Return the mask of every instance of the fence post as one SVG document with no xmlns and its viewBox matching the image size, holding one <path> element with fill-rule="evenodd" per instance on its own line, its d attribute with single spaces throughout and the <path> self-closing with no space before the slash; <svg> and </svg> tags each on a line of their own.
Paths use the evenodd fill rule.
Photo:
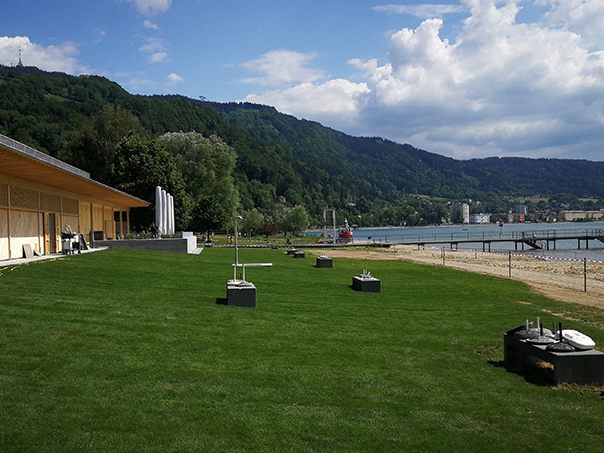
<svg viewBox="0 0 604 453">
<path fill-rule="evenodd" d="M 441 249 L 442 261 L 444 267 L 445 265 L 445 247 L 442 247 Z"/>
<path fill-rule="evenodd" d="M 583 268 L 584 280 L 584 292 L 587 292 L 587 267 L 586 262 L 587 264 L 587 260 L 584 256 L 584 264 Z"/>
<path fill-rule="evenodd" d="M 511 269 L 512 271 L 511 262 L 511 257 L 512 253 L 510 250 L 508 253 L 508 267 L 509 273 L 508 271 L 508 276 L 511 277 Z"/>
</svg>

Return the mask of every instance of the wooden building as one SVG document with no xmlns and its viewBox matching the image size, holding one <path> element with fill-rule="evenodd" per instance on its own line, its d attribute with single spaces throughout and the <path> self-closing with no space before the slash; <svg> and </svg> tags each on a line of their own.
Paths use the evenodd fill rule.
<svg viewBox="0 0 604 453">
<path fill-rule="evenodd" d="M 24 257 L 24 245 L 28 245 L 39 254 L 57 253 L 61 251 L 60 231 L 72 230 L 84 234 L 87 241 L 93 239 L 122 239 L 129 231 L 129 208 L 150 206 L 147 202 L 91 179 L 88 173 L 0 134 L 0 261 Z"/>
</svg>

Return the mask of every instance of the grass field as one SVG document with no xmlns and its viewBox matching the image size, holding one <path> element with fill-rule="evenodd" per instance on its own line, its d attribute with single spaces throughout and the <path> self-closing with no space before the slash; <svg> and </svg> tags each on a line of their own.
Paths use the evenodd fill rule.
<svg viewBox="0 0 604 453">
<path fill-rule="evenodd" d="M 258 307 L 254 310 L 216 304 L 225 294 L 225 281 L 231 277 L 232 249 L 207 249 L 199 256 L 120 250 L 113 250 L 28 265 L 0 268 L 0 451 L 233 450 L 493 451 L 601 451 L 604 440 L 604 403 L 596 389 L 569 386 L 551 387 L 535 377 L 507 372 L 502 366 L 502 333 L 527 318 L 566 322 L 593 337 L 601 348 L 604 344 L 604 312 L 557 302 L 532 293 L 520 283 L 446 269 L 401 262 L 335 261 L 333 270 L 313 268 L 314 259 L 295 260 L 276 250 L 241 250 L 241 262 L 274 262 L 274 268 L 249 269 L 247 277 L 258 287 Z M 382 293 L 360 293 L 350 290 L 351 277 L 365 268 L 382 279 Z"/>
</svg>

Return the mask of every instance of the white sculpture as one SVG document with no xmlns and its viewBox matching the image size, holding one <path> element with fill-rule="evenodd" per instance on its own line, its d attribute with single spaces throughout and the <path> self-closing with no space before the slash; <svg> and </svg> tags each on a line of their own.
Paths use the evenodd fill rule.
<svg viewBox="0 0 604 453">
<path fill-rule="evenodd" d="M 155 225 L 157 229 L 157 234 L 161 234 L 160 230 L 162 210 L 162 205 L 161 207 L 162 200 L 161 196 L 162 190 L 160 186 L 156 187 L 155 197 L 156 195 L 155 202 Z"/>
<path fill-rule="evenodd" d="M 159 235 L 171 235 L 175 234 L 174 203 L 174 198 L 160 186 L 156 186 L 155 222 Z"/>
<path fill-rule="evenodd" d="M 174 200 L 173 196 L 169 194 L 169 224 L 169 234 L 173 235 L 175 234 L 174 209 Z"/>
</svg>

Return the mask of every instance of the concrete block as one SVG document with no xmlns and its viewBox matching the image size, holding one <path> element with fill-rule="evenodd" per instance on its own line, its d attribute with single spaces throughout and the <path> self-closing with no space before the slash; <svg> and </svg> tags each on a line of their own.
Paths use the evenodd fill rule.
<svg viewBox="0 0 604 453">
<path fill-rule="evenodd" d="M 555 384 L 568 383 L 586 385 L 604 386 L 604 353 L 597 350 L 580 350 L 573 352 L 560 353 L 551 351 L 544 345 L 532 344 L 520 339 L 514 338 L 514 332 L 525 328 L 520 326 L 504 333 L 504 362 L 506 367 L 513 368 L 529 357 L 536 357 L 553 365 L 553 375 Z"/>
<path fill-rule="evenodd" d="M 333 259 L 328 257 L 322 257 L 320 256 L 316 258 L 316 264 L 315 266 L 319 268 L 332 268 L 333 266 Z"/>
<path fill-rule="evenodd" d="M 381 292 L 381 280 L 374 277 L 366 277 L 354 276 L 352 279 L 352 288 L 357 291 L 374 292 Z"/>
<path fill-rule="evenodd" d="M 229 280 L 227 283 L 227 305 L 251 308 L 256 308 L 256 288 L 253 283 L 240 281 Z"/>
</svg>

